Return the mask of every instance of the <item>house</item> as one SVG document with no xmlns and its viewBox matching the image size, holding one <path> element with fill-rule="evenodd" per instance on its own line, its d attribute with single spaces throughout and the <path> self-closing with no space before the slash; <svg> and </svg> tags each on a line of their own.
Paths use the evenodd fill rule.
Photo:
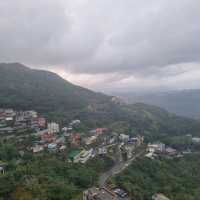
<svg viewBox="0 0 200 200">
<path fill-rule="evenodd" d="M 120 141 L 124 142 L 128 142 L 130 138 L 130 136 L 125 134 L 120 134 L 119 137 Z"/>
<path fill-rule="evenodd" d="M 81 122 L 81 121 L 77 119 L 75 120 L 74 120 L 68 125 L 72 126 L 80 124 Z"/>
<path fill-rule="evenodd" d="M 57 138 L 54 143 L 61 145 L 64 144 L 66 139 L 64 139 L 66 138 L 62 136 L 62 137 Z"/>
<path fill-rule="evenodd" d="M 98 155 L 106 155 L 107 153 L 107 148 L 105 147 L 100 147 L 102 148 L 98 148 Z"/>
<path fill-rule="evenodd" d="M 165 144 L 161 143 L 155 143 L 153 144 L 148 144 L 148 152 L 163 153 L 165 152 Z"/>
<path fill-rule="evenodd" d="M 193 143 L 200 143 L 200 138 L 198 137 L 193 137 L 192 140 Z"/>
<path fill-rule="evenodd" d="M 12 133 L 16 130 L 14 128 L 10 127 L 6 127 L 4 128 L 0 128 L 0 134 L 8 133 Z"/>
<path fill-rule="evenodd" d="M 94 188 L 89 188 L 89 189 L 83 192 L 83 200 L 116 200 L 120 199 L 115 193 L 111 191 L 106 188 L 98 188 L 92 187 Z"/>
<path fill-rule="evenodd" d="M 96 134 L 99 135 L 101 135 L 109 131 L 108 130 L 107 128 L 97 128 L 96 130 Z"/>
<path fill-rule="evenodd" d="M 79 162 L 84 164 L 85 163 L 91 158 L 93 151 L 93 149 L 89 149 L 91 150 L 83 152 L 82 153 L 80 156 Z"/>
<path fill-rule="evenodd" d="M 71 144 L 75 146 L 80 146 L 81 142 L 81 137 L 80 133 L 75 133 L 71 135 Z"/>
<path fill-rule="evenodd" d="M 49 144 L 48 145 L 48 150 L 53 151 L 57 150 L 57 144 L 55 143 L 51 143 Z"/>
<path fill-rule="evenodd" d="M 35 145 L 37 146 L 33 147 L 32 148 L 33 153 L 38 153 L 44 150 L 44 147 L 41 145 Z"/>
<path fill-rule="evenodd" d="M 156 194 L 152 196 L 152 200 L 171 200 L 165 196 L 166 195 L 160 194 Z"/>
<path fill-rule="evenodd" d="M 60 129 L 59 128 L 59 124 L 55 123 L 56 122 L 54 122 L 48 123 L 48 127 L 47 125 L 48 128 L 48 132 L 51 133 L 59 133 Z"/>
<path fill-rule="evenodd" d="M 95 143 L 97 139 L 97 136 L 92 136 L 90 137 L 85 139 L 85 144 L 88 145 Z"/>
<path fill-rule="evenodd" d="M 64 146 L 63 144 L 59 149 L 60 151 L 64 151 L 66 148 L 65 144 Z"/>
<path fill-rule="evenodd" d="M 165 149 L 165 153 L 168 155 L 173 156 L 177 154 L 177 153 L 176 149 L 174 149 L 170 147 L 169 147 Z"/>
<path fill-rule="evenodd" d="M 56 138 L 54 134 L 48 133 L 46 132 L 41 135 L 41 140 L 49 143 L 55 141 Z"/>
<path fill-rule="evenodd" d="M 39 117 L 38 119 L 37 117 L 38 126 L 43 129 L 44 128 L 46 127 L 46 119 L 43 117 Z"/>
</svg>

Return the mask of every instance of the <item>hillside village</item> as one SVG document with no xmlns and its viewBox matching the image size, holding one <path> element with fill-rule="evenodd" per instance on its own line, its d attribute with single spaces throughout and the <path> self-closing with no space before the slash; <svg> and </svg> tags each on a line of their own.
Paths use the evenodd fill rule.
<svg viewBox="0 0 200 200">
<path fill-rule="evenodd" d="M 22 157 L 25 151 L 30 152 L 35 155 L 45 152 L 52 153 L 58 153 L 67 157 L 67 162 L 76 164 L 77 163 L 86 164 L 90 159 L 97 158 L 110 157 L 119 167 L 122 163 L 122 168 L 126 168 L 130 163 L 129 161 L 133 159 L 140 147 L 145 150 L 144 157 L 151 159 L 155 159 L 161 156 L 164 157 L 181 157 L 191 152 L 190 148 L 183 151 L 181 151 L 161 142 L 157 142 L 145 144 L 145 140 L 144 136 L 140 135 L 133 137 L 127 134 L 118 134 L 106 127 L 97 127 L 86 132 L 79 132 L 79 127 L 82 122 L 78 119 L 73 119 L 70 123 L 63 126 L 54 121 L 49 121 L 43 116 L 34 110 L 28 111 L 16 111 L 12 109 L 0 109 L 0 134 L 8 140 L 14 138 L 18 141 L 18 150 Z M 84 192 L 83 199 L 88 200 L 94 200 L 94 192 L 99 195 L 99 200 L 104 200 L 113 196 L 113 199 L 128 199 L 128 193 L 121 188 L 108 189 L 106 185 L 99 188 L 91 188 Z M 1 174 L 6 174 L 7 165 L 5 161 L 1 160 L 0 163 L 0 170 Z M 200 144 L 200 138 L 191 136 L 191 141 L 195 144 Z M 151 198 L 160 200 L 159 194 Z M 23 143 L 28 138 L 30 139 L 29 143 Z M 107 182 L 103 183 L 107 185 Z"/>
</svg>

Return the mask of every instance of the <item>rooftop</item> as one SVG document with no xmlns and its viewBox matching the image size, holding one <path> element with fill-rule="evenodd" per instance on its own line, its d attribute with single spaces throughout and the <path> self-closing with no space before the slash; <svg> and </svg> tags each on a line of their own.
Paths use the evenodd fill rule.
<svg viewBox="0 0 200 200">
<path fill-rule="evenodd" d="M 94 187 L 87 190 L 88 199 L 91 200 L 118 200 L 117 196 L 112 192 L 108 190 L 105 188 L 99 188 L 101 189 L 97 188 Z"/>
</svg>

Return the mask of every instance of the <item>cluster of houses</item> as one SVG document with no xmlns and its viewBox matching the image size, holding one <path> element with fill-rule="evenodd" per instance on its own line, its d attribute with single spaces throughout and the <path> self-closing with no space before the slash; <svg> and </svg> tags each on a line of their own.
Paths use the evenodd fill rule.
<svg viewBox="0 0 200 200">
<path fill-rule="evenodd" d="M 31 148 L 32 152 L 35 153 L 41 152 L 45 150 L 46 149 L 53 152 L 58 151 L 63 151 L 68 147 L 73 150 L 68 153 L 68 161 L 71 162 L 77 163 L 79 162 L 84 163 L 88 161 L 91 157 L 93 157 L 98 154 L 106 154 L 107 152 L 106 148 L 102 147 L 96 148 L 97 149 L 92 148 L 92 145 L 97 146 L 97 142 L 99 138 L 103 135 L 108 132 L 108 128 L 97 128 L 92 130 L 85 136 L 82 134 L 75 131 L 74 130 L 74 126 L 75 126 L 81 123 L 81 121 L 79 120 L 74 120 L 66 127 L 60 128 L 59 124 L 55 123 L 56 122 L 47 123 L 47 129 L 37 132 L 37 136 L 38 140 L 33 142 L 33 146 Z"/>
<path fill-rule="evenodd" d="M 18 132 L 24 132 L 28 130 L 33 130 L 38 131 L 44 129 L 46 126 L 46 119 L 43 117 L 39 116 L 37 112 L 32 110 L 30 111 L 16 111 L 12 109 L 0 109 L 0 134 L 10 134 Z"/>
<path fill-rule="evenodd" d="M 146 157 L 151 158 L 153 158 L 158 155 L 176 156 L 177 154 L 177 150 L 173 148 L 169 147 L 165 147 L 167 146 L 163 143 L 157 142 L 159 143 L 148 144 L 147 148 L 148 154 L 147 152 Z"/>
</svg>

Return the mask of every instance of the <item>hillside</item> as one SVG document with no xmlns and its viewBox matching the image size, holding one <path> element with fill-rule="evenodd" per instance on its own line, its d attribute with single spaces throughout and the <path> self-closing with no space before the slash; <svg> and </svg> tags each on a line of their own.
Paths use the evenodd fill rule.
<svg viewBox="0 0 200 200">
<path fill-rule="evenodd" d="M 176 135 L 192 133 L 196 135 L 200 133 L 200 122 L 193 120 L 173 115 L 164 110 L 157 107 L 143 104 L 125 105 L 121 105 L 112 101 L 112 97 L 99 93 L 94 92 L 89 90 L 72 84 L 53 73 L 46 71 L 36 70 L 30 69 L 20 64 L 14 63 L 12 64 L 0 64 L 0 107 L 11 107 L 20 110 L 33 109 L 44 114 L 49 118 L 61 122 L 66 122 L 74 118 L 79 118 L 86 126 L 91 127 L 101 126 L 116 127 L 117 130 L 127 131 L 135 134 L 139 133 L 147 135 L 150 139 L 153 136 L 172 135 Z"/>
<path fill-rule="evenodd" d="M 200 99 L 200 89 L 195 89 L 197 90 L 184 90 L 168 92 L 144 94 L 142 94 L 126 93 L 119 94 L 119 97 L 120 96 L 130 103 L 134 103 L 139 102 L 145 103 L 158 106 L 166 109 L 170 112 L 172 112 L 178 115 L 199 119 L 200 119 L 200 103 L 199 105 Z"/>
<path fill-rule="evenodd" d="M 92 106 L 98 107 L 100 105 L 110 102 L 111 98 L 105 95 L 98 93 L 93 92 L 89 90 L 72 84 L 63 79 L 57 75 L 51 72 L 39 70 L 33 70 L 26 67 L 20 64 L 16 63 L 10 64 L 0 64 L 0 107 L 11 107 L 17 109 L 34 109 L 40 112 L 45 113 L 53 112 L 57 111 L 62 112 L 69 111 L 67 112 L 78 110 Z"/>
</svg>

